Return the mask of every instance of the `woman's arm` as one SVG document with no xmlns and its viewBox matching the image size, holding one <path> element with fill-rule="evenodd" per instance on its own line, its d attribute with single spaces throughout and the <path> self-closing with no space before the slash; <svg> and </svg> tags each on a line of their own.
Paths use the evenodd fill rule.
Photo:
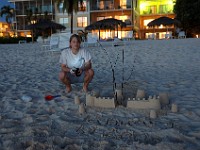
<svg viewBox="0 0 200 150">
<path fill-rule="evenodd" d="M 84 64 L 83 70 L 87 70 L 92 68 L 91 60 L 90 60 Z"/>
<path fill-rule="evenodd" d="M 62 71 L 66 72 L 70 72 L 71 69 L 66 66 L 68 65 L 62 64 L 61 63 L 61 67 Z"/>
</svg>

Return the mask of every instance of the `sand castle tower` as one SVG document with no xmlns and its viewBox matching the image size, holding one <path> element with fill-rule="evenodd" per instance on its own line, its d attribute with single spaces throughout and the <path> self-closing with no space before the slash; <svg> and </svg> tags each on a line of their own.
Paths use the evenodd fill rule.
<svg viewBox="0 0 200 150">
<path fill-rule="evenodd" d="M 114 93 L 116 103 L 121 104 L 122 104 L 123 96 L 122 90 L 118 89 L 115 89 L 115 95 Z"/>
<path fill-rule="evenodd" d="M 77 96 L 75 96 L 74 99 L 74 103 L 78 105 L 80 104 L 80 98 Z"/>
<path fill-rule="evenodd" d="M 136 99 L 140 98 L 141 99 L 145 98 L 145 91 L 143 90 L 138 89 L 136 95 Z"/>
<path fill-rule="evenodd" d="M 161 105 L 165 105 L 169 104 L 169 98 L 168 93 L 159 93 L 159 97 Z"/>
<path fill-rule="evenodd" d="M 154 119 L 158 116 L 157 115 L 155 110 L 150 110 L 150 116 L 149 117 L 153 119 Z"/>
<path fill-rule="evenodd" d="M 84 114 L 85 112 L 85 107 L 83 103 L 82 102 L 79 106 L 79 112 L 80 114 Z"/>
<path fill-rule="evenodd" d="M 177 104 L 172 104 L 171 109 L 172 112 L 174 113 L 178 112 L 178 109 Z"/>
</svg>

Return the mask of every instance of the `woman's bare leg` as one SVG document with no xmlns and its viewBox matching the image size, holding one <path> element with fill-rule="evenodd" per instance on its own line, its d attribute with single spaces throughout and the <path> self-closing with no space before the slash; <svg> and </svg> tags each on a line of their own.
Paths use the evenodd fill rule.
<svg viewBox="0 0 200 150">
<path fill-rule="evenodd" d="M 84 92 L 87 92 L 89 83 L 90 83 L 93 78 L 94 74 L 94 73 L 93 69 L 88 69 L 90 70 L 85 71 L 85 74 L 83 88 Z"/>
<path fill-rule="evenodd" d="M 63 72 L 60 72 L 59 77 L 60 81 L 66 85 L 66 91 L 68 94 L 71 90 L 71 85 L 69 80 L 65 72 L 61 71 Z"/>
</svg>

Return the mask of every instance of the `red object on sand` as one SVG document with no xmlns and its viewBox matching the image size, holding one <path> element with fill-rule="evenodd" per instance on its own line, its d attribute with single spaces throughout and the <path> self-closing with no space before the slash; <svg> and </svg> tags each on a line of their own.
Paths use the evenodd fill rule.
<svg viewBox="0 0 200 150">
<path fill-rule="evenodd" d="M 51 96 L 53 95 L 47 95 L 46 97 L 45 95 L 45 100 L 48 101 L 52 100 L 57 97 L 60 97 L 62 95 Z"/>
</svg>

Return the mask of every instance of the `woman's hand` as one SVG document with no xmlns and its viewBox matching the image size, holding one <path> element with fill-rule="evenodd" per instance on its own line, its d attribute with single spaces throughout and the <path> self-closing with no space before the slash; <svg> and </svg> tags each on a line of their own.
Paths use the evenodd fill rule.
<svg viewBox="0 0 200 150">
<path fill-rule="evenodd" d="M 69 70 L 71 71 L 70 72 L 71 74 L 76 76 L 76 70 L 77 69 L 73 68 Z"/>
<path fill-rule="evenodd" d="M 77 68 L 76 76 L 80 76 L 82 73 L 83 71 L 80 67 L 78 70 Z"/>
</svg>

